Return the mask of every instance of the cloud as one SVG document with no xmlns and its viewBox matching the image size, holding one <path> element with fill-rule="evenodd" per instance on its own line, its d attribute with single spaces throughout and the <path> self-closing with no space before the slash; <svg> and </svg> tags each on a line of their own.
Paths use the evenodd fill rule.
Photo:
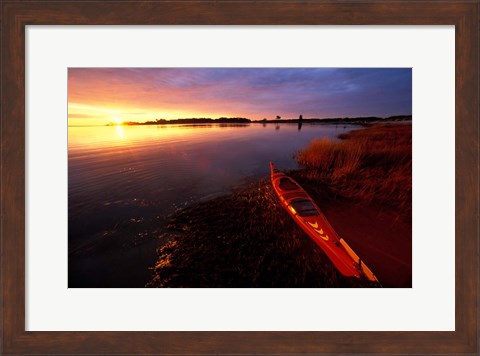
<svg viewBox="0 0 480 356">
<path fill-rule="evenodd" d="M 98 118 L 98 116 L 94 115 L 83 114 L 77 113 L 69 113 L 68 116 L 69 118 L 76 119 L 87 119 Z"/>
<path fill-rule="evenodd" d="M 412 77 L 410 68 L 69 68 L 69 101 L 99 107 L 120 108 L 131 115 L 141 115 L 146 112 L 158 112 L 160 116 L 169 118 L 174 113 L 191 113 L 245 116 L 255 119 L 277 115 L 297 117 L 300 112 L 306 117 L 357 116 L 373 115 L 386 116 L 411 113 L 412 101 Z"/>
</svg>

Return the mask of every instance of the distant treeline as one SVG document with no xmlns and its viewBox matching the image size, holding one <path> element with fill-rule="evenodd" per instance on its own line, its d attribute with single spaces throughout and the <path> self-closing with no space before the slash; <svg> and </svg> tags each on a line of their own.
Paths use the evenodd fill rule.
<svg viewBox="0 0 480 356">
<path fill-rule="evenodd" d="M 338 124 L 351 123 L 364 124 L 388 121 L 412 121 L 412 115 L 398 115 L 383 118 L 379 117 L 356 117 L 352 118 L 348 117 L 342 118 L 316 118 L 294 119 L 279 119 L 269 120 L 265 119 L 261 120 L 253 121 L 247 118 L 234 117 L 232 118 L 223 117 L 215 119 L 209 118 L 185 118 L 169 120 L 163 119 L 157 119 L 153 121 L 139 122 L 130 121 L 121 123 L 124 125 L 132 126 L 137 125 L 157 125 L 180 124 L 214 124 L 218 123 L 227 124 L 237 124 L 260 123 L 297 123 L 301 122 L 308 123 L 319 123 Z M 108 123 L 107 126 L 116 126 L 116 123 Z"/>
<path fill-rule="evenodd" d="M 207 118 L 186 118 L 169 120 L 163 119 L 157 119 L 153 121 L 139 122 L 127 121 L 129 122 L 123 122 L 122 125 L 156 125 L 179 124 L 194 124 L 217 123 L 230 123 L 234 124 L 243 123 L 250 123 L 252 120 L 245 118 L 238 118 L 240 117 L 230 118 L 222 117 L 217 119 Z M 117 124 L 110 123 L 106 126 L 114 126 Z"/>
<path fill-rule="evenodd" d="M 391 121 L 412 121 L 412 115 L 397 115 L 383 118 L 379 117 L 356 117 L 352 118 L 348 117 L 342 118 L 322 118 L 294 119 L 284 119 L 266 120 L 266 119 L 254 121 L 256 123 L 281 123 L 279 122 L 288 123 L 297 123 L 301 122 L 306 123 L 326 123 L 330 124 L 355 123 L 361 123 L 361 124 L 378 122 Z"/>
</svg>

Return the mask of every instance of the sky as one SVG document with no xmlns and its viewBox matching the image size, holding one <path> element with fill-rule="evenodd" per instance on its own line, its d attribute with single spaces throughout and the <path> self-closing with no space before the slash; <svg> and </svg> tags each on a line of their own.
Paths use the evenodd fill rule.
<svg viewBox="0 0 480 356">
<path fill-rule="evenodd" d="M 143 122 L 157 119 L 239 117 L 245 117 L 253 120 L 274 119 L 277 115 L 283 118 L 297 118 L 301 114 L 305 118 L 350 117 L 371 116 L 386 117 L 396 115 L 410 115 L 412 111 L 412 72 L 410 68 L 68 68 L 68 113 L 69 125 L 101 125 L 131 121 Z"/>
</svg>

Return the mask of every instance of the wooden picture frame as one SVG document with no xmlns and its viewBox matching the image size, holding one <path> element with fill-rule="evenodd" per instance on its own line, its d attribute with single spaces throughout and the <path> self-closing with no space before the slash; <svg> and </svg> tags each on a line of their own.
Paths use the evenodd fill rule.
<svg viewBox="0 0 480 356">
<path fill-rule="evenodd" d="M 1 114 L 1 311 L 2 354 L 251 354 L 297 354 L 304 353 L 353 354 L 479 354 L 478 336 L 479 218 L 478 170 L 479 68 L 479 4 L 478 0 L 388 1 L 282 1 L 175 1 L 24 1 L 4 0 L 1 4 L 2 15 Z M 453 332 L 218 332 L 25 332 L 25 25 L 116 25 L 209 25 L 213 24 L 230 25 L 455 25 L 456 57 L 455 131 L 456 145 L 455 158 L 456 169 L 455 266 L 456 326 Z"/>
</svg>

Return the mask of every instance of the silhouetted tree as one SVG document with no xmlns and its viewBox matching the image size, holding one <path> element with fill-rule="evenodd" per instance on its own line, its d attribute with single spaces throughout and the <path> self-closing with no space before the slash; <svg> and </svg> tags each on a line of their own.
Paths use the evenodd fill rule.
<svg viewBox="0 0 480 356">
<path fill-rule="evenodd" d="M 276 118 L 277 120 L 281 119 L 281 116 L 277 115 Z"/>
</svg>

